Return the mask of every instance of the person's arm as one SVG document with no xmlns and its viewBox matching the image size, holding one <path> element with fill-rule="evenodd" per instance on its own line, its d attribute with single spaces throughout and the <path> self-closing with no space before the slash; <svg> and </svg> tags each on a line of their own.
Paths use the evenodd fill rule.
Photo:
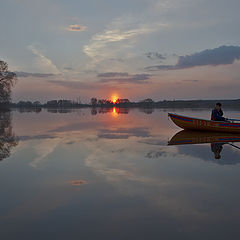
<svg viewBox="0 0 240 240">
<path fill-rule="evenodd" d="M 223 116 L 223 112 L 221 108 L 219 111 L 219 115 L 222 116 Z"/>
<path fill-rule="evenodd" d="M 215 110 L 214 109 L 213 114 L 215 121 L 225 121 L 225 118 L 219 115 L 221 114 L 217 113 L 219 112 Z"/>
</svg>

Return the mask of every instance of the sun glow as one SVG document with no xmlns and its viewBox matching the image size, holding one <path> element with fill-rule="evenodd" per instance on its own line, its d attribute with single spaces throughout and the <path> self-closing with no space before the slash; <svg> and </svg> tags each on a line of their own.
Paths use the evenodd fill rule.
<svg viewBox="0 0 240 240">
<path fill-rule="evenodd" d="M 114 104 L 115 104 L 117 100 L 119 97 L 116 95 L 112 95 L 111 99 Z"/>
</svg>

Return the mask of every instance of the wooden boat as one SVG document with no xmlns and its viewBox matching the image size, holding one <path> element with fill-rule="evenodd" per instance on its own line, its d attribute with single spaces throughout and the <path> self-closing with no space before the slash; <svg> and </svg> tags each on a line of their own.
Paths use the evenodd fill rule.
<svg viewBox="0 0 240 240">
<path fill-rule="evenodd" d="M 225 143 L 232 142 L 230 143 L 236 142 L 240 142 L 240 134 L 229 133 L 219 132 L 194 131 L 186 130 L 182 130 L 174 135 L 168 143 L 168 145 L 178 145 L 193 144 L 212 143 Z"/>
<path fill-rule="evenodd" d="M 186 130 L 208 131 L 221 132 L 240 133 L 240 123 L 229 122 L 217 121 L 208 120 L 190 117 L 175 114 L 169 113 L 168 114 L 168 115 L 175 124 L 181 128 L 185 129 Z"/>
</svg>

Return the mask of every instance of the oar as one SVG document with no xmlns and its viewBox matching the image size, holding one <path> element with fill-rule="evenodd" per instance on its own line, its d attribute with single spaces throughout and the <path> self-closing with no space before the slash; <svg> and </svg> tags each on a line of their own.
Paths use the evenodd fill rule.
<svg viewBox="0 0 240 240">
<path fill-rule="evenodd" d="M 231 146 L 236 148 L 240 150 L 240 147 L 237 146 L 233 144 L 229 143 L 226 144 L 232 145 Z"/>
<path fill-rule="evenodd" d="M 240 119 L 232 119 L 228 118 L 228 120 L 233 121 L 240 121 Z"/>
</svg>

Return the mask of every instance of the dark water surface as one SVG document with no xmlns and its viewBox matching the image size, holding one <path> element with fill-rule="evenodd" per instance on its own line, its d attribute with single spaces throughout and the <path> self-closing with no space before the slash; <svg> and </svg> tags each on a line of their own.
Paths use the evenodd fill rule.
<svg viewBox="0 0 240 240">
<path fill-rule="evenodd" d="M 168 141 L 180 130 L 168 120 L 167 112 L 173 110 L 105 109 L 85 109 L 73 111 L 60 111 L 22 112 L 0 113 L 0 120 L 0 239 L 42 240 L 81 239 L 141 240 L 170 239 L 239 239 L 240 233 L 240 156 L 239 143 L 234 141 L 234 147 L 226 142 L 211 143 L 208 136 L 201 136 L 201 142 L 207 142 L 199 145 L 195 138 L 195 144 L 168 145 Z M 209 110 L 175 110 L 178 114 L 209 118 Z M 229 111 L 224 114 L 229 117 L 239 118 L 240 111 Z"/>
</svg>

